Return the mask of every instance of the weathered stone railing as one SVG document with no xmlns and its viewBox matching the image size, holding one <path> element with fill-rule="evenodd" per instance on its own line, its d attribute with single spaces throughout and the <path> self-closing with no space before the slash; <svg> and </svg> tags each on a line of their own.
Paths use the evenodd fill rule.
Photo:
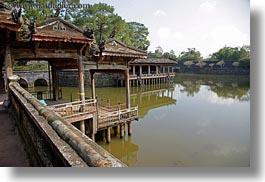
<svg viewBox="0 0 265 182">
<path fill-rule="evenodd" d="M 125 167 L 127 166 L 114 157 L 69 123 L 65 122 L 64 119 L 42 104 L 33 96 L 25 90 L 16 82 L 12 82 L 12 78 L 9 87 L 9 98 L 11 101 L 11 106 L 10 110 L 11 114 L 17 122 L 20 132 L 30 154 L 33 159 L 33 165 L 40 166 L 58 166 L 81 167 Z"/>
</svg>

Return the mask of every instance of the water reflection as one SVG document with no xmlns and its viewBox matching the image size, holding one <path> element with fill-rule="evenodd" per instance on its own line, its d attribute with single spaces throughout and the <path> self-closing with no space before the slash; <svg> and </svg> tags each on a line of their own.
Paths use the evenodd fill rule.
<svg viewBox="0 0 265 182">
<path fill-rule="evenodd" d="M 139 117 L 142 118 L 148 114 L 148 111 L 157 108 L 164 106 L 175 104 L 176 104 L 177 100 L 173 98 L 173 94 L 175 89 L 175 83 L 174 85 L 170 84 L 162 84 L 158 85 L 148 85 L 144 87 L 132 87 L 131 90 L 131 104 L 134 105 L 138 105 L 139 107 Z"/>
<path fill-rule="evenodd" d="M 138 152 L 139 148 L 138 145 L 137 145 L 132 142 L 132 138 L 128 136 L 124 137 L 126 138 L 121 139 L 117 138 L 113 138 L 110 144 L 107 144 L 103 142 L 98 142 L 98 144 L 99 144 L 113 155 L 115 156 L 119 156 L 118 158 L 127 165 L 129 166 L 133 166 L 138 160 Z"/>
<path fill-rule="evenodd" d="M 180 89 L 181 93 L 186 93 L 187 96 L 191 96 L 192 97 L 196 94 L 200 92 L 201 85 L 202 86 L 209 86 L 209 90 L 217 94 L 217 97 L 225 98 L 229 98 L 236 99 L 242 101 L 249 101 L 250 99 L 250 86 L 249 77 L 247 76 L 219 76 L 207 75 L 209 76 L 201 75 L 179 75 L 175 77 L 175 83 L 183 87 Z"/>
<path fill-rule="evenodd" d="M 175 78 L 175 83 L 172 85 L 163 84 L 131 88 L 131 105 L 139 105 L 139 111 L 140 121 L 132 123 L 133 131 L 132 136 L 126 136 L 122 139 L 113 137 L 109 145 L 102 142 L 99 144 L 122 161 L 129 166 L 249 166 L 250 118 L 250 81 L 249 77 L 241 76 L 221 76 L 199 75 L 182 75 L 178 74 Z M 103 98 L 111 98 L 111 103 L 125 102 L 125 88 L 114 87 L 110 88 L 96 88 L 97 96 Z M 74 93 L 78 93 L 78 88 L 63 88 L 63 96 L 66 100 Z M 86 89 L 86 95 L 90 95 L 90 89 Z"/>
</svg>

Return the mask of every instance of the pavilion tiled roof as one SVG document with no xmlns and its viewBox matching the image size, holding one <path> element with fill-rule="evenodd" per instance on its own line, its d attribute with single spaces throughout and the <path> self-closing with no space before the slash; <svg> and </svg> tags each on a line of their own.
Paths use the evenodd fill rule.
<svg viewBox="0 0 265 182">
<path fill-rule="evenodd" d="M 103 52 L 102 53 L 103 56 L 108 56 L 125 57 L 140 58 L 145 59 L 147 56 L 146 52 L 127 45 L 115 39 L 109 39 L 105 44 L 105 48 Z"/>
<path fill-rule="evenodd" d="M 73 25 L 58 17 L 54 18 L 51 18 L 36 25 L 36 31 L 32 36 L 32 40 L 39 41 L 61 41 L 66 42 L 85 43 L 90 43 L 94 40 L 88 38 L 84 35 L 82 30 Z"/>
<path fill-rule="evenodd" d="M 129 63 L 132 64 L 166 64 L 173 65 L 178 63 L 176 61 L 165 58 L 159 58 L 149 57 L 146 59 L 137 59 Z"/>
<path fill-rule="evenodd" d="M 6 3 L 2 1 L 0 1 L 0 28 L 6 28 L 11 30 L 16 31 L 20 28 L 21 25 L 17 23 L 13 20 L 12 14 L 12 10 L 10 6 Z"/>
</svg>

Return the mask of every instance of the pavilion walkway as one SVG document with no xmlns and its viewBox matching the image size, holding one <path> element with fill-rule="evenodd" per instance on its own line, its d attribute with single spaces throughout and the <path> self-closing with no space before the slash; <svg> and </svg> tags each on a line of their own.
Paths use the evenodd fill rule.
<svg viewBox="0 0 265 182">
<path fill-rule="evenodd" d="M 127 123 L 128 127 L 128 134 L 131 134 L 131 125 L 130 127 L 131 122 L 138 119 L 138 106 L 134 107 L 126 108 L 124 104 L 119 104 L 115 106 L 111 106 L 105 103 L 99 102 L 95 99 L 88 99 L 90 100 L 72 102 L 54 105 L 48 106 L 48 108 L 52 110 L 58 114 L 68 122 L 73 123 L 84 121 L 88 121 L 92 126 L 89 127 L 90 131 L 87 133 L 91 133 L 95 134 L 99 131 L 106 130 L 110 130 L 110 128 L 117 127 L 124 128 Z M 106 141 L 110 142 L 110 138 Z M 124 133 L 126 131 L 120 131 Z M 121 137 L 124 135 L 122 133 Z"/>
</svg>

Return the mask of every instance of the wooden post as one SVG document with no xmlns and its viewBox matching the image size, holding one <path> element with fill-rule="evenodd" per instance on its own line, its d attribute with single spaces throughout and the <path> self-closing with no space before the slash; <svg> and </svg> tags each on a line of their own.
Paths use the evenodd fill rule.
<svg viewBox="0 0 265 182">
<path fill-rule="evenodd" d="M 127 126 L 128 128 L 128 134 L 129 136 L 132 135 L 132 129 L 131 122 L 128 122 Z"/>
<path fill-rule="evenodd" d="M 4 54 L 5 62 L 6 78 L 6 89 L 8 92 L 8 78 L 13 75 L 13 69 L 12 60 L 10 48 L 10 41 L 9 43 L 10 37 L 10 31 L 8 30 L 6 30 L 5 35 L 6 41 L 6 45 L 4 46 L 6 46 Z"/>
<path fill-rule="evenodd" d="M 129 70 L 127 69 L 124 74 L 125 74 L 125 80 L 126 84 L 125 82 L 126 86 L 126 108 L 129 109 L 130 107 L 130 87 L 129 80 L 130 82 L 129 77 Z"/>
<path fill-rule="evenodd" d="M 91 137 L 91 138 L 95 143 L 95 134 L 93 132 L 90 137 Z"/>
<path fill-rule="evenodd" d="M 109 143 L 110 143 L 111 139 L 111 129 L 109 126 L 106 130 L 106 142 Z"/>
<path fill-rule="evenodd" d="M 51 67 L 49 61 L 48 63 L 48 70 L 49 84 L 49 96 L 51 101 L 52 99 L 52 92 L 51 94 L 52 87 L 51 74 Z"/>
<path fill-rule="evenodd" d="M 102 138 L 103 142 L 106 142 L 106 134 L 105 130 L 100 131 L 102 132 Z"/>
<path fill-rule="evenodd" d="M 81 121 L 80 122 L 80 131 L 83 133 L 85 133 L 85 121 L 83 120 Z"/>
<path fill-rule="evenodd" d="M 116 127 L 113 127 L 114 132 L 114 136 L 117 136 L 118 134 L 118 126 L 114 126 Z"/>
<path fill-rule="evenodd" d="M 92 99 L 95 99 L 96 98 L 95 91 L 95 85 L 94 72 L 90 72 L 91 76 L 91 87 Z"/>
<path fill-rule="evenodd" d="M 5 93 L 5 83 L 4 78 L 3 75 L 4 77 L 2 70 L 2 66 L 3 68 L 4 61 L 0 60 L 0 94 Z"/>
<path fill-rule="evenodd" d="M 135 75 L 135 66 L 132 66 L 133 70 L 133 75 Z"/>
<path fill-rule="evenodd" d="M 85 101 L 85 96 L 84 81 L 84 67 L 81 55 L 78 63 L 79 63 L 78 71 L 79 83 L 80 100 L 81 101 Z M 85 133 L 85 121 L 80 121 L 80 131 L 83 133 Z M 81 109 L 83 109 L 82 106 Z"/>
<path fill-rule="evenodd" d="M 84 81 L 84 67 L 81 55 L 80 57 L 79 62 L 78 74 L 79 78 L 79 87 L 80 97 L 80 101 L 84 101 L 85 100 L 85 96 Z"/>
<path fill-rule="evenodd" d="M 95 140 L 95 136 L 94 125 L 95 115 L 93 118 L 89 120 L 89 127 L 90 137 L 94 142 Z"/>
<path fill-rule="evenodd" d="M 124 132 L 125 127 L 124 129 L 124 124 L 121 124 L 120 127 L 120 138 L 123 138 L 124 136 L 125 130 Z"/>
<path fill-rule="evenodd" d="M 5 54 L 5 64 L 6 74 L 7 78 L 13 75 L 13 68 L 11 55 L 10 48 L 10 44 L 8 44 L 6 45 Z"/>
<path fill-rule="evenodd" d="M 139 72 L 141 73 L 138 74 L 142 75 L 142 66 L 140 64 L 139 68 Z"/>
<path fill-rule="evenodd" d="M 53 100 L 56 101 L 58 100 L 59 87 L 58 84 L 58 74 L 57 70 L 55 66 L 52 66 L 52 80 L 53 94 Z"/>
<path fill-rule="evenodd" d="M 150 68 L 150 65 L 148 65 L 148 72 L 149 76 L 151 72 Z"/>
</svg>

